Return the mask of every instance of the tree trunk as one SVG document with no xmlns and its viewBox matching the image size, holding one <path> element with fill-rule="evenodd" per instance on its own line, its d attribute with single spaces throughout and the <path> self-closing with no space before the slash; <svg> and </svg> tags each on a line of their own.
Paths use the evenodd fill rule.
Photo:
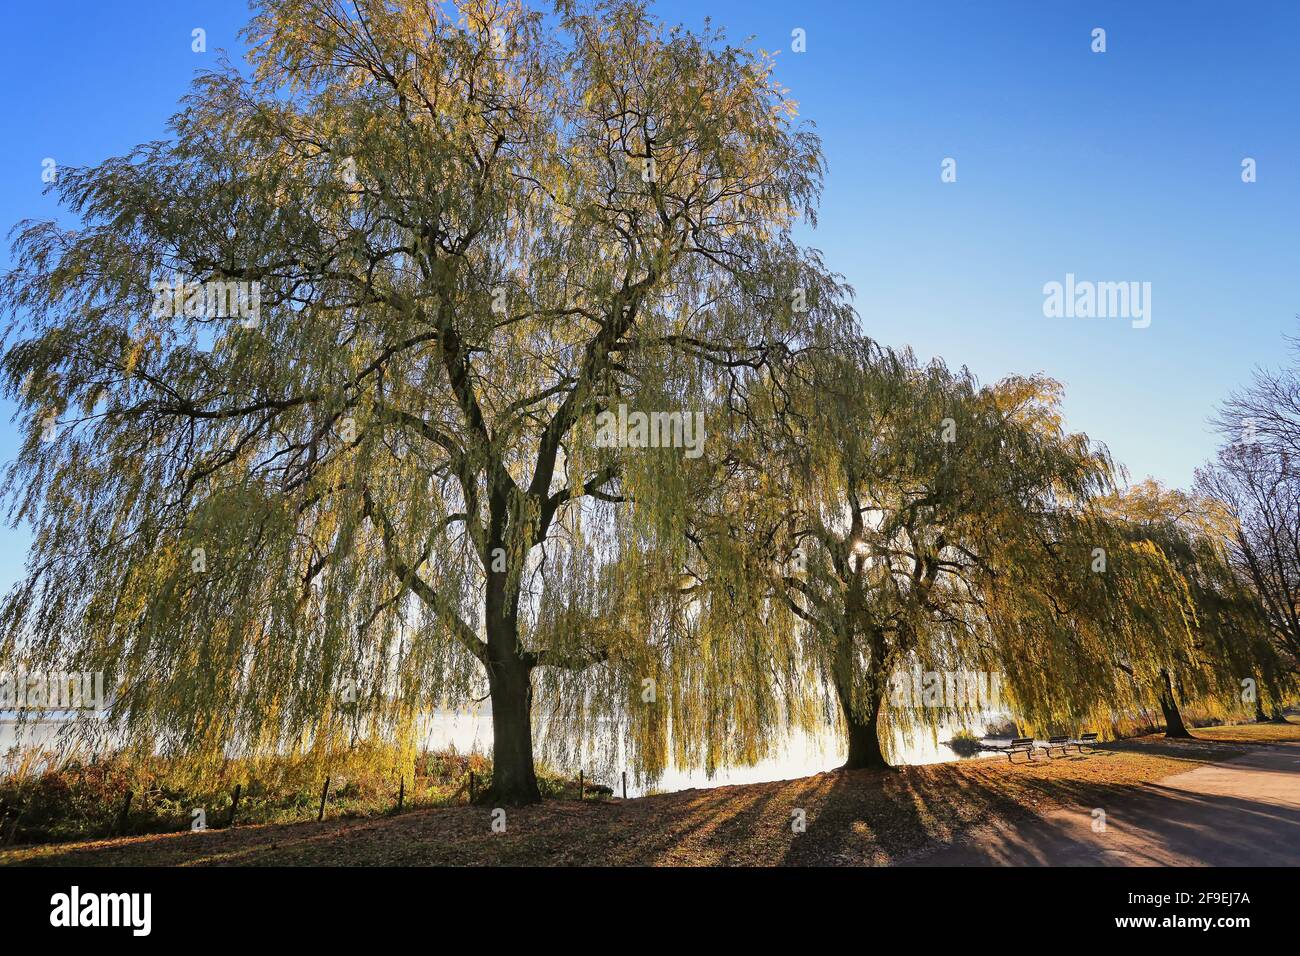
<svg viewBox="0 0 1300 956">
<path fill-rule="evenodd" d="M 493 783 L 482 795 L 481 802 L 490 802 L 495 806 L 539 803 L 541 799 L 534 768 L 531 726 L 531 669 L 514 654 L 515 660 L 496 661 L 489 674 L 493 728 Z"/>
<path fill-rule="evenodd" d="M 1258 697 L 1256 696 L 1255 721 L 1261 723 L 1268 722 L 1269 718 L 1263 709 L 1262 704 Z"/>
<path fill-rule="evenodd" d="M 841 692 L 840 701 L 848 738 L 848 756 L 841 769 L 893 769 L 885 757 L 879 740 L 878 723 L 881 707 L 880 695 L 866 705 L 867 715 L 855 711 Z"/>
<path fill-rule="evenodd" d="M 1163 685 L 1159 692 L 1158 697 L 1165 721 L 1166 733 L 1165 738 L 1195 739 L 1185 726 L 1174 695 L 1172 684 L 1168 672 L 1162 668 L 1161 675 Z"/>
<path fill-rule="evenodd" d="M 878 726 L 884 691 L 874 685 L 855 707 L 855 672 L 858 665 L 852 638 L 847 636 L 840 639 L 833 668 L 834 682 L 840 704 L 848 741 L 848 757 L 840 769 L 893 769 L 885 757 L 879 739 Z"/>
<path fill-rule="evenodd" d="M 506 573 L 489 572 L 485 598 L 485 623 L 488 656 L 487 665 L 493 724 L 493 783 L 485 791 L 480 802 L 489 802 L 494 806 L 515 806 L 542 802 L 534 769 L 531 724 L 531 665 L 525 658 L 518 641 L 517 590 L 510 587 Z"/>
</svg>

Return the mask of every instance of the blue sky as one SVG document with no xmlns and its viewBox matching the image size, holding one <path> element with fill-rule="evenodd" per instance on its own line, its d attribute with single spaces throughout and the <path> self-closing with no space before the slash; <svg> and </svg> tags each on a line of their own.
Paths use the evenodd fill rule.
<svg viewBox="0 0 1300 956">
<path fill-rule="evenodd" d="M 1205 420 L 1254 365 L 1278 362 L 1300 311 L 1298 213 L 1300 209 L 1300 59 L 1294 52 L 1300 5 L 1292 2 L 977 2 L 801 3 L 719 0 L 656 4 L 664 17 L 697 26 L 706 13 L 732 37 L 778 53 L 778 75 L 822 135 L 829 169 L 819 229 L 805 236 L 854 287 L 866 334 L 968 367 L 984 380 L 1041 370 L 1065 383 L 1069 425 L 1105 442 L 1133 475 L 1185 486 L 1216 444 Z M 0 47 L 0 225 L 59 215 L 41 183 L 41 160 L 88 165 L 159 136 L 196 69 L 212 65 L 219 47 L 241 54 L 237 31 L 249 15 L 243 0 L 66 0 L 58 5 L 10 5 Z M 1044 318 L 1043 285 L 1071 273 L 1085 280 L 1151 282 L 1151 326 L 1136 330 L 1123 320 Z M 27 535 L 0 530 L 0 588 L 21 572 Z M 15 444 L 7 407 L 0 409 L 0 459 L 9 460 Z M 949 156 L 957 161 L 957 182 L 940 182 L 940 163 Z M 191 52 L 191 29 L 206 29 L 208 53 Z M 1258 182 L 1240 181 L 1244 157 L 1257 160 Z M 1093 28 L 1106 29 L 1107 52 L 1090 51 Z M 806 31 L 807 52 L 791 52 L 791 30 Z"/>
</svg>

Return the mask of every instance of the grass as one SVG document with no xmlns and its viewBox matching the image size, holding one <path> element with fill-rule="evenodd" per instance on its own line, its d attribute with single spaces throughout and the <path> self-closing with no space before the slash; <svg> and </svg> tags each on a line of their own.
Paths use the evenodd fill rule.
<svg viewBox="0 0 1300 956">
<path fill-rule="evenodd" d="M 792 780 L 676 792 L 626 801 L 549 800 L 538 806 L 506 810 L 506 832 L 491 832 L 491 807 L 450 806 L 373 819 L 243 826 L 230 830 L 172 834 L 17 848 L 0 853 L 0 865 L 780 865 L 889 864 L 951 839 L 965 828 L 994 818 L 1013 819 L 1067 805 L 1097 804 L 1165 776 L 1243 753 L 1243 743 L 1231 741 L 1168 741 L 1146 738 L 1107 746 L 1096 754 L 1010 765 L 1001 758 L 903 768 L 898 772 L 838 771 Z M 795 833 L 791 824 L 795 810 L 803 810 L 807 832 Z"/>
<path fill-rule="evenodd" d="M 1300 719 L 1288 716 L 1283 723 L 1268 722 L 1195 728 L 1192 732 L 1195 737 L 1207 740 L 1238 743 L 1271 743 L 1300 742 Z"/>
<path fill-rule="evenodd" d="M 331 778 L 325 815 L 358 818 L 382 816 L 394 809 L 402 787 L 404 807 L 414 809 L 467 802 L 470 771 L 476 774 L 479 787 L 491 784 L 491 764 L 482 754 L 459 754 L 454 751 L 424 752 L 405 762 L 395 747 L 363 744 L 325 759 L 310 755 L 269 757 L 256 760 L 231 760 L 207 772 L 162 758 L 111 754 L 94 760 L 76 752 L 66 755 L 11 752 L 0 765 L 0 843 L 56 843 L 115 835 L 189 831 L 197 809 L 202 811 L 209 829 L 224 826 L 230 821 L 235 786 L 240 786 L 239 823 L 293 823 L 316 819 L 325 777 Z M 562 796 L 572 788 L 568 781 L 542 770 L 539 782 L 547 796 Z"/>
</svg>

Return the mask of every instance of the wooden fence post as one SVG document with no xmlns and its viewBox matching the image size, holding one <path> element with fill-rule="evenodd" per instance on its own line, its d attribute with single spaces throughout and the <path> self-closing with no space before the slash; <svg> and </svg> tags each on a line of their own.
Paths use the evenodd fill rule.
<svg viewBox="0 0 1300 956">
<path fill-rule="evenodd" d="M 328 797 L 330 782 L 330 777 L 326 776 L 322 791 L 318 814 L 318 822 L 322 821 L 325 808 Z"/>
<path fill-rule="evenodd" d="M 233 793 L 232 802 L 232 806 L 229 820 L 228 827 L 233 828 L 236 824 L 236 819 L 238 806 L 242 791 L 242 784 L 237 784 Z"/>
</svg>

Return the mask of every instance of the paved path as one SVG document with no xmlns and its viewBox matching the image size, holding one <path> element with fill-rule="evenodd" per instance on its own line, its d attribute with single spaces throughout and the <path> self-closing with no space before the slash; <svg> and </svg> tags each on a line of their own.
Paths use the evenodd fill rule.
<svg viewBox="0 0 1300 956">
<path fill-rule="evenodd" d="M 1144 786 L 1104 807 L 1105 831 L 1094 830 L 1094 808 L 1078 807 L 1057 810 L 1016 825 L 1000 822 L 969 831 L 958 842 L 913 859 L 903 865 L 940 866 L 1019 865 L 1092 866 L 1195 865 L 1216 866 L 1300 866 L 1300 744 L 1253 745 L 1248 754 L 1223 763 L 1203 766 Z"/>
</svg>

